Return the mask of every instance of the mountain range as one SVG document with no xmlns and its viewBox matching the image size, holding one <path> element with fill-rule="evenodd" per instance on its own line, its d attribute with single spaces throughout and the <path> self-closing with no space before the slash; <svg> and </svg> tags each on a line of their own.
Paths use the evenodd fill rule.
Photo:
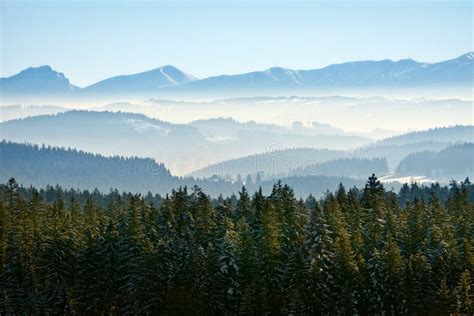
<svg viewBox="0 0 474 316">
<path fill-rule="evenodd" d="M 296 70 L 278 67 L 269 68 L 265 70 L 233 75 L 224 75 L 198 79 L 173 66 L 169 65 L 137 74 L 117 76 L 103 80 L 83 88 L 73 85 L 64 74 L 53 70 L 50 66 L 32 67 L 10 77 L 0 79 L 0 91 L 4 97 L 19 95 L 43 95 L 84 97 L 103 96 L 138 95 L 145 97 L 183 95 L 230 95 L 283 93 L 287 92 L 343 88 L 400 88 L 453 87 L 472 88 L 474 64 L 474 52 L 470 52 L 457 58 L 437 63 L 423 63 L 408 59 L 399 60 L 361 61 L 330 65 L 324 68 L 308 70 Z"/>
</svg>

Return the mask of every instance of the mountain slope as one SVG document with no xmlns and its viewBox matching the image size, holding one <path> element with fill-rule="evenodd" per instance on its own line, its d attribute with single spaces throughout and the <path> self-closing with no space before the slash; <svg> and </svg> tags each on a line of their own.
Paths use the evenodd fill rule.
<svg viewBox="0 0 474 316">
<path fill-rule="evenodd" d="M 220 126 L 232 136 L 225 139 L 213 138 L 214 127 L 202 121 L 198 128 L 190 125 L 170 123 L 139 114 L 116 112 L 70 111 L 54 115 L 44 115 L 8 121 L 0 124 L 3 139 L 18 142 L 43 143 L 55 146 L 72 147 L 87 151 L 108 155 L 152 157 L 165 164 L 174 174 L 185 174 L 216 162 L 266 151 L 270 149 L 282 149 L 296 147 L 350 148 L 369 143 L 369 139 L 357 136 L 345 135 L 317 135 L 299 132 L 271 125 L 243 124 L 222 121 L 227 127 Z"/>
<path fill-rule="evenodd" d="M 244 184 L 240 182 L 226 181 L 218 178 L 203 180 L 188 177 L 184 178 L 172 176 L 166 167 L 152 159 L 135 157 L 127 158 L 117 156 L 109 157 L 71 149 L 20 144 L 2 141 L 0 145 L 0 183 L 6 183 L 12 176 L 23 186 L 33 185 L 39 188 L 44 188 L 49 185 L 53 186 L 58 184 L 64 188 L 84 189 L 91 190 L 98 189 L 103 192 L 107 192 L 111 189 L 145 194 L 149 192 L 164 195 L 181 186 L 186 186 L 190 188 L 197 185 L 207 193 L 215 197 L 221 195 L 228 196 L 238 193 Z M 341 181 L 350 186 L 360 184 L 360 181 L 339 177 L 292 177 L 282 179 L 282 182 L 294 185 L 297 195 L 307 195 L 309 192 L 318 197 L 323 195 L 326 190 L 334 190 Z M 271 180 L 257 183 L 252 181 L 245 184 L 249 191 L 259 190 L 260 185 L 267 194 L 271 192 L 274 182 Z"/>
<path fill-rule="evenodd" d="M 451 146 L 441 151 L 424 151 L 411 154 L 402 160 L 397 168 L 397 174 L 402 175 L 421 175 L 434 178 L 443 178 L 447 180 L 465 177 L 474 177 L 474 143 L 465 143 Z"/>
<path fill-rule="evenodd" d="M 309 165 L 308 166 L 290 171 L 291 174 L 298 176 L 316 175 L 319 176 L 340 176 L 358 179 L 365 179 L 370 174 L 385 175 L 388 171 L 387 162 L 385 158 L 373 158 L 369 159 L 357 158 L 341 158 L 334 160 L 326 161 L 321 163 Z"/>
<path fill-rule="evenodd" d="M 10 177 L 15 177 L 19 183 L 41 187 L 58 184 L 68 188 L 76 188 L 92 190 L 96 188 L 104 192 L 112 188 L 136 192 L 146 192 L 151 189 L 157 192 L 163 192 L 172 187 L 176 182 L 164 165 L 147 158 L 136 158 L 106 157 L 76 150 L 51 147 L 42 147 L 24 144 L 19 144 L 2 141 L 0 145 L 0 160 L 2 167 L 0 171 L 0 178 L 3 182 Z"/>
<path fill-rule="evenodd" d="M 474 126 L 470 125 L 459 125 L 457 126 L 443 127 L 413 132 L 387 138 L 362 147 L 352 152 L 355 156 L 367 158 L 376 157 L 386 157 L 388 163 L 389 169 L 394 170 L 403 158 L 412 153 L 424 151 L 439 151 L 457 143 L 468 143 L 474 141 Z"/>
<path fill-rule="evenodd" d="M 20 118 L 24 118 L 32 116 L 55 114 L 60 112 L 64 112 L 70 110 L 66 108 L 58 106 L 38 105 L 7 105 L 0 107 L 0 121 L 6 121 Z"/>
<path fill-rule="evenodd" d="M 276 178 L 291 175 L 309 175 L 322 174 L 338 176 L 345 172 L 344 176 L 364 176 L 367 170 L 374 169 L 377 173 L 395 170 L 400 161 L 410 154 L 422 151 L 439 151 L 457 143 L 473 142 L 474 126 L 454 126 L 409 133 L 375 142 L 352 150 L 335 150 L 308 148 L 295 148 L 268 152 L 225 161 L 209 165 L 191 173 L 192 176 L 203 177 L 209 177 L 216 175 L 224 177 L 229 176 L 235 180 L 239 174 L 242 178 L 249 174 L 253 175 L 260 174 L 266 178 Z M 349 170 L 343 171 L 348 165 L 352 165 L 355 170 Z"/>
<path fill-rule="evenodd" d="M 425 142 L 474 142 L 474 125 L 459 125 L 457 126 L 435 128 L 422 131 L 411 132 L 397 136 L 387 138 L 379 141 L 370 146 L 375 147 L 383 145 L 401 145 Z"/>
<path fill-rule="evenodd" d="M 109 156 L 113 155 L 151 157 L 155 158 L 159 161 L 173 166 L 173 162 L 177 163 L 178 157 L 183 157 L 190 151 L 206 146 L 207 142 L 197 129 L 186 125 L 174 124 L 150 118 L 140 114 L 82 111 L 70 111 L 53 115 L 44 115 L 9 121 L 0 123 L 0 128 L 4 139 L 17 142 L 26 142 L 64 147 L 72 147 Z"/>
<path fill-rule="evenodd" d="M 209 119 L 203 119 L 190 122 L 189 125 L 196 127 L 204 135 L 209 138 L 219 139 L 232 139 L 238 137 L 239 133 L 243 131 L 265 132 L 269 132 L 277 134 L 294 134 L 310 136 L 323 135 L 344 135 L 349 136 L 349 134 L 340 129 L 334 127 L 330 125 L 317 122 L 312 122 L 307 126 L 303 125 L 303 123 L 295 120 L 290 127 L 266 123 L 258 123 L 254 121 L 243 122 L 239 122 L 231 118 L 211 118 Z M 355 136 L 351 134 L 350 136 Z"/>
<path fill-rule="evenodd" d="M 297 148 L 293 149 L 279 150 L 244 157 L 225 161 L 215 164 L 210 165 L 206 167 L 191 173 L 191 176 L 200 177 L 210 177 L 214 175 L 225 176 L 229 176 L 235 180 L 239 175 L 243 177 L 249 175 L 262 174 L 263 176 L 272 178 L 287 174 L 291 170 L 302 168 L 322 162 L 348 156 L 347 153 L 343 151 L 323 149 L 303 148 Z"/>
<path fill-rule="evenodd" d="M 472 88 L 474 77 L 474 52 L 469 52 L 457 58 L 450 60 L 437 63 L 423 65 L 409 70 L 401 74 L 401 78 L 408 84 L 429 85 L 439 85 L 437 86 L 445 85 L 449 86 L 459 84 L 470 86 Z"/>
<path fill-rule="evenodd" d="M 122 75 L 106 79 L 84 88 L 83 93 L 115 94 L 153 92 L 161 88 L 171 86 L 176 86 L 185 83 L 197 80 L 196 78 L 183 72 L 175 67 L 170 65 L 165 66 L 141 73 L 130 75 Z"/>
<path fill-rule="evenodd" d="M 71 84 L 64 74 L 54 70 L 49 66 L 41 66 L 39 67 L 31 67 L 22 71 L 19 73 L 10 77 L 4 78 L 0 78 L 0 92 L 3 94 L 13 94 L 17 93 L 26 94 L 69 94 L 73 92 L 76 92 L 81 89 Z"/>
</svg>

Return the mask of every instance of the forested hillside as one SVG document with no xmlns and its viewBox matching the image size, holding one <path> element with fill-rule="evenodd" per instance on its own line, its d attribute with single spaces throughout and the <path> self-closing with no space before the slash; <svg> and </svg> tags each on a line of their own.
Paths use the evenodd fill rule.
<svg viewBox="0 0 474 316">
<path fill-rule="evenodd" d="M 171 175 L 166 166 L 149 158 L 126 158 L 118 156 L 108 157 L 70 149 L 12 143 L 3 140 L 0 144 L 0 181 L 6 181 L 11 177 L 15 177 L 20 184 L 44 188 L 49 185 L 59 185 L 65 188 L 88 190 L 98 189 L 103 192 L 107 192 L 112 188 L 122 191 L 145 194 L 150 191 L 156 193 L 164 194 L 171 193 L 172 189 L 181 186 L 191 187 L 197 185 L 213 196 L 237 194 L 244 184 L 249 190 L 257 190 L 261 186 L 264 192 L 270 193 L 274 180 L 261 181 L 260 177 L 254 175 L 231 181 L 220 177 L 214 177 L 207 179 L 199 179 L 191 177 L 177 177 Z M 282 181 L 294 187 L 298 196 L 307 195 L 310 191 L 320 197 L 326 190 L 334 190 L 341 181 L 352 185 L 359 185 L 360 181 L 342 177 L 310 176 L 304 177 L 281 177 Z"/>
<path fill-rule="evenodd" d="M 383 140 L 377 142 L 376 145 L 400 145 L 417 143 L 428 142 L 472 142 L 474 138 L 474 126 L 470 125 L 456 125 L 458 126 L 446 127 L 441 127 L 429 129 L 430 130 L 412 132 L 397 136 L 387 138 Z"/>
<path fill-rule="evenodd" d="M 467 143 L 451 146 L 439 152 L 431 151 L 424 151 L 411 154 L 401 161 L 397 169 L 397 174 L 424 175 L 428 177 L 433 177 L 449 179 L 457 177 L 455 176 L 463 175 L 472 177 L 474 174 L 474 143 Z"/>
<path fill-rule="evenodd" d="M 383 157 L 387 158 L 387 163 L 390 170 L 395 170 L 399 163 L 407 156 L 412 153 L 429 150 L 430 151 L 437 151 L 448 147 L 456 142 L 456 139 L 453 139 L 449 142 L 435 142 L 437 141 L 429 142 L 416 142 L 399 145 L 393 144 L 385 144 L 376 142 L 376 143 L 356 149 L 357 150 L 352 151 L 353 156 L 362 158 Z"/>
<path fill-rule="evenodd" d="M 432 142 L 412 143 L 400 145 L 387 145 L 376 143 L 349 151 L 341 151 L 324 149 L 306 148 L 295 148 L 257 154 L 225 161 L 216 164 L 212 164 L 206 167 L 191 173 L 191 175 L 199 177 L 209 177 L 213 175 L 229 176 L 235 179 L 238 175 L 244 176 L 247 174 L 260 174 L 267 178 L 277 178 L 283 176 L 293 175 L 295 170 L 299 170 L 298 175 L 305 175 L 316 174 L 309 169 L 315 165 L 339 159 L 343 162 L 386 159 L 388 171 L 395 171 L 400 162 L 410 154 L 422 151 L 440 151 L 456 143 L 454 138 L 451 142 Z M 365 176 L 367 173 L 353 169 L 350 172 Z M 377 170 L 372 170 L 368 173 L 377 173 Z M 333 173 L 338 174 L 338 170 L 332 170 Z M 308 171 L 308 173 L 303 173 L 303 171 Z M 354 168 L 358 166 L 353 165 Z"/>
<path fill-rule="evenodd" d="M 334 176 L 341 176 L 358 179 L 363 178 L 372 173 L 384 175 L 389 171 L 387 164 L 387 160 L 384 158 L 363 159 L 359 158 L 339 158 L 341 159 L 332 160 L 316 164 L 309 165 L 305 167 L 292 170 L 290 173 L 296 175 L 311 175 Z"/>
<path fill-rule="evenodd" d="M 176 124 L 134 113 L 83 111 L 70 111 L 53 115 L 43 115 L 8 121 L 0 123 L 3 139 L 16 142 L 26 142 L 64 147 L 71 147 L 108 156 L 118 155 L 125 156 L 151 157 L 163 162 L 175 174 L 183 175 L 189 173 L 212 163 L 265 151 L 295 147 L 316 147 L 338 149 L 352 148 L 369 143 L 371 139 L 350 135 L 316 135 L 301 131 L 299 132 L 271 125 L 273 128 L 265 129 L 263 125 L 241 124 L 241 129 L 234 130 L 231 123 L 227 122 L 232 132 L 232 138 L 209 133 L 212 128 L 212 122 L 207 128 L 201 123 L 198 128 L 187 124 Z"/>
<path fill-rule="evenodd" d="M 473 314 L 474 224 L 474 187 L 468 180 L 445 187 L 434 185 L 430 187 L 405 186 L 399 195 L 385 190 L 376 177 L 370 177 L 363 189 L 341 187 L 318 201 L 309 195 L 305 200 L 297 200 L 291 187 L 276 183 L 269 195 L 242 189 L 238 197 L 211 199 L 199 188 L 180 188 L 165 197 L 127 194 L 64 190 L 58 187 L 45 190 L 19 188 L 13 178 L 0 188 L 0 298 L 0 313 L 8 315 L 23 314 L 71 314 L 84 315 L 127 314 L 204 315 L 227 314 L 372 315 Z"/>
<path fill-rule="evenodd" d="M 105 192 L 112 188 L 134 192 L 145 192 L 149 190 L 156 192 L 163 192 L 177 184 L 177 178 L 173 177 L 164 165 L 148 158 L 140 158 L 107 157 L 70 149 L 13 143 L 2 141 L 0 145 L 0 176 L 2 180 L 15 176 L 18 182 L 37 187 L 44 187 L 59 184 L 66 188 L 76 188 L 92 190 L 96 188 Z"/>
<path fill-rule="evenodd" d="M 224 176 L 228 175 L 235 179 L 239 175 L 244 176 L 248 174 L 254 175 L 260 173 L 268 177 L 272 177 L 283 174 L 288 174 L 290 170 L 305 167 L 309 165 L 336 159 L 341 157 L 345 157 L 347 153 L 343 151 L 323 149 L 305 148 L 292 148 L 294 149 L 279 150 L 258 154 L 248 156 L 234 159 L 211 165 L 191 173 L 191 175 L 199 177 L 209 177 L 213 175 L 219 175 Z"/>
</svg>

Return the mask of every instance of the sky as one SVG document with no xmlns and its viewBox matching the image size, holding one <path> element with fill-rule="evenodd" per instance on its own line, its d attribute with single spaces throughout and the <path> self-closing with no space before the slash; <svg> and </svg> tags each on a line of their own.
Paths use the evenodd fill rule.
<svg viewBox="0 0 474 316">
<path fill-rule="evenodd" d="M 254 1 L 74 1 L 23 1 L 1 0 L 0 42 L 0 77 L 7 77 L 31 66 L 49 65 L 66 75 L 73 84 L 82 87 L 115 75 L 137 73 L 170 64 L 199 78 L 215 75 L 240 73 L 278 66 L 296 69 L 313 69 L 336 63 L 358 60 L 402 59 L 409 58 L 425 62 L 434 62 L 454 58 L 473 50 L 473 1 L 315 1 L 307 2 L 258 0 Z"/>
</svg>

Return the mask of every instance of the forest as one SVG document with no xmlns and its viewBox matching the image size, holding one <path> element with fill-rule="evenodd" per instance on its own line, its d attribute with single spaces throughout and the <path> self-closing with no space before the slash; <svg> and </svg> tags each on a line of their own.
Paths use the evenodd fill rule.
<svg viewBox="0 0 474 316">
<path fill-rule="evenodd" d="M 389 170 L 387 164 L 386 158 L 374 158 L 370 159 L 354 158 L 342 158 L 334 160 L 326 161 L 322 163 L 309 165 L 290 171 L 296 175 L 315 175 L 338 176 L 344 176 L 352 178 L 363 178 L 372 172 L 378 174 L 386 174 Z"/>
<path fill-rule="evenodd" d="M 68 148 L 14 143 L 3 140 L 0 144 L 0 181 L 5 182 L 13 176 L 19 184 L 41 188 L 58 184 L 67 189 L 96 190 L 107 192 L 112 189 L 129 192 L 146 194 L 150 191 L 161 194 L 171 193 L 172 189 L 182 186 L 192 187 L 196 185 L 203 189 L 208 194 L 214 197 L 221 195 L 227 196 L 238 192 L 244 184 L 250 190 L 257 191 L 261 185 L 264 192 L 270 193 L 275 180 L 262 181 L 258 175 L 243 176 L 233 181 L 219 177 L 207 179 L 202 179 L 191 177 L 178 177 L 171 174 L 165 165 L 150 158 L 128 157 L 115 156 L 109 157 Z M 319 195 L 329 189 L 336 189 L 339 183 L 343 182 L 350 186 L 363 184 L 363 180 L 339 177 L 318 176 L 298 176 L 282 178 L 283 182 L 292 186 L 299 197 L 311 193 Z"/>
<path fill-rule="evenodd" d="M 447 179 L 455 177 L 458 175 L 468 175 L 470 176 L 474 174 L 474 143 L 465 143 L 450 146 L 445 149 L 438 152 L 428 151 L 423 151 L 410 154 L 401 161 L 396 171 L 400 174 L 420 174 L 432 177 L 443 178 Z"/>
<path fill-rule="evenodd" d="M 204 315 L 223 314 L 377 315 L 474 314 L 473 298 L 474 238 L 474 186 L 468 179 L 445 186 L 434 184 L 430 186 L 404 185 L 398 193 L 387 190 L 373 174 L 362 188 L 345 188 L 342 183 L 337 190 L 317 200 L 311 195 L 299 200 L 290 186 L 276 182 L 268 196 L 258 190 L 251 192 L 243 186 L 238 195 L 213 199 L 198 187 L 179 187 L 167 196 L 123 193 L 113 190 L 108 193 L 63 189 L 59 186 L 40 189 L 19 186 L 13 178 L 0 187 L 0 259 L 1 265 L 0 314 L 12 315 L 35 314 L 115 315 L 124 314 Z"/>
</svg>

